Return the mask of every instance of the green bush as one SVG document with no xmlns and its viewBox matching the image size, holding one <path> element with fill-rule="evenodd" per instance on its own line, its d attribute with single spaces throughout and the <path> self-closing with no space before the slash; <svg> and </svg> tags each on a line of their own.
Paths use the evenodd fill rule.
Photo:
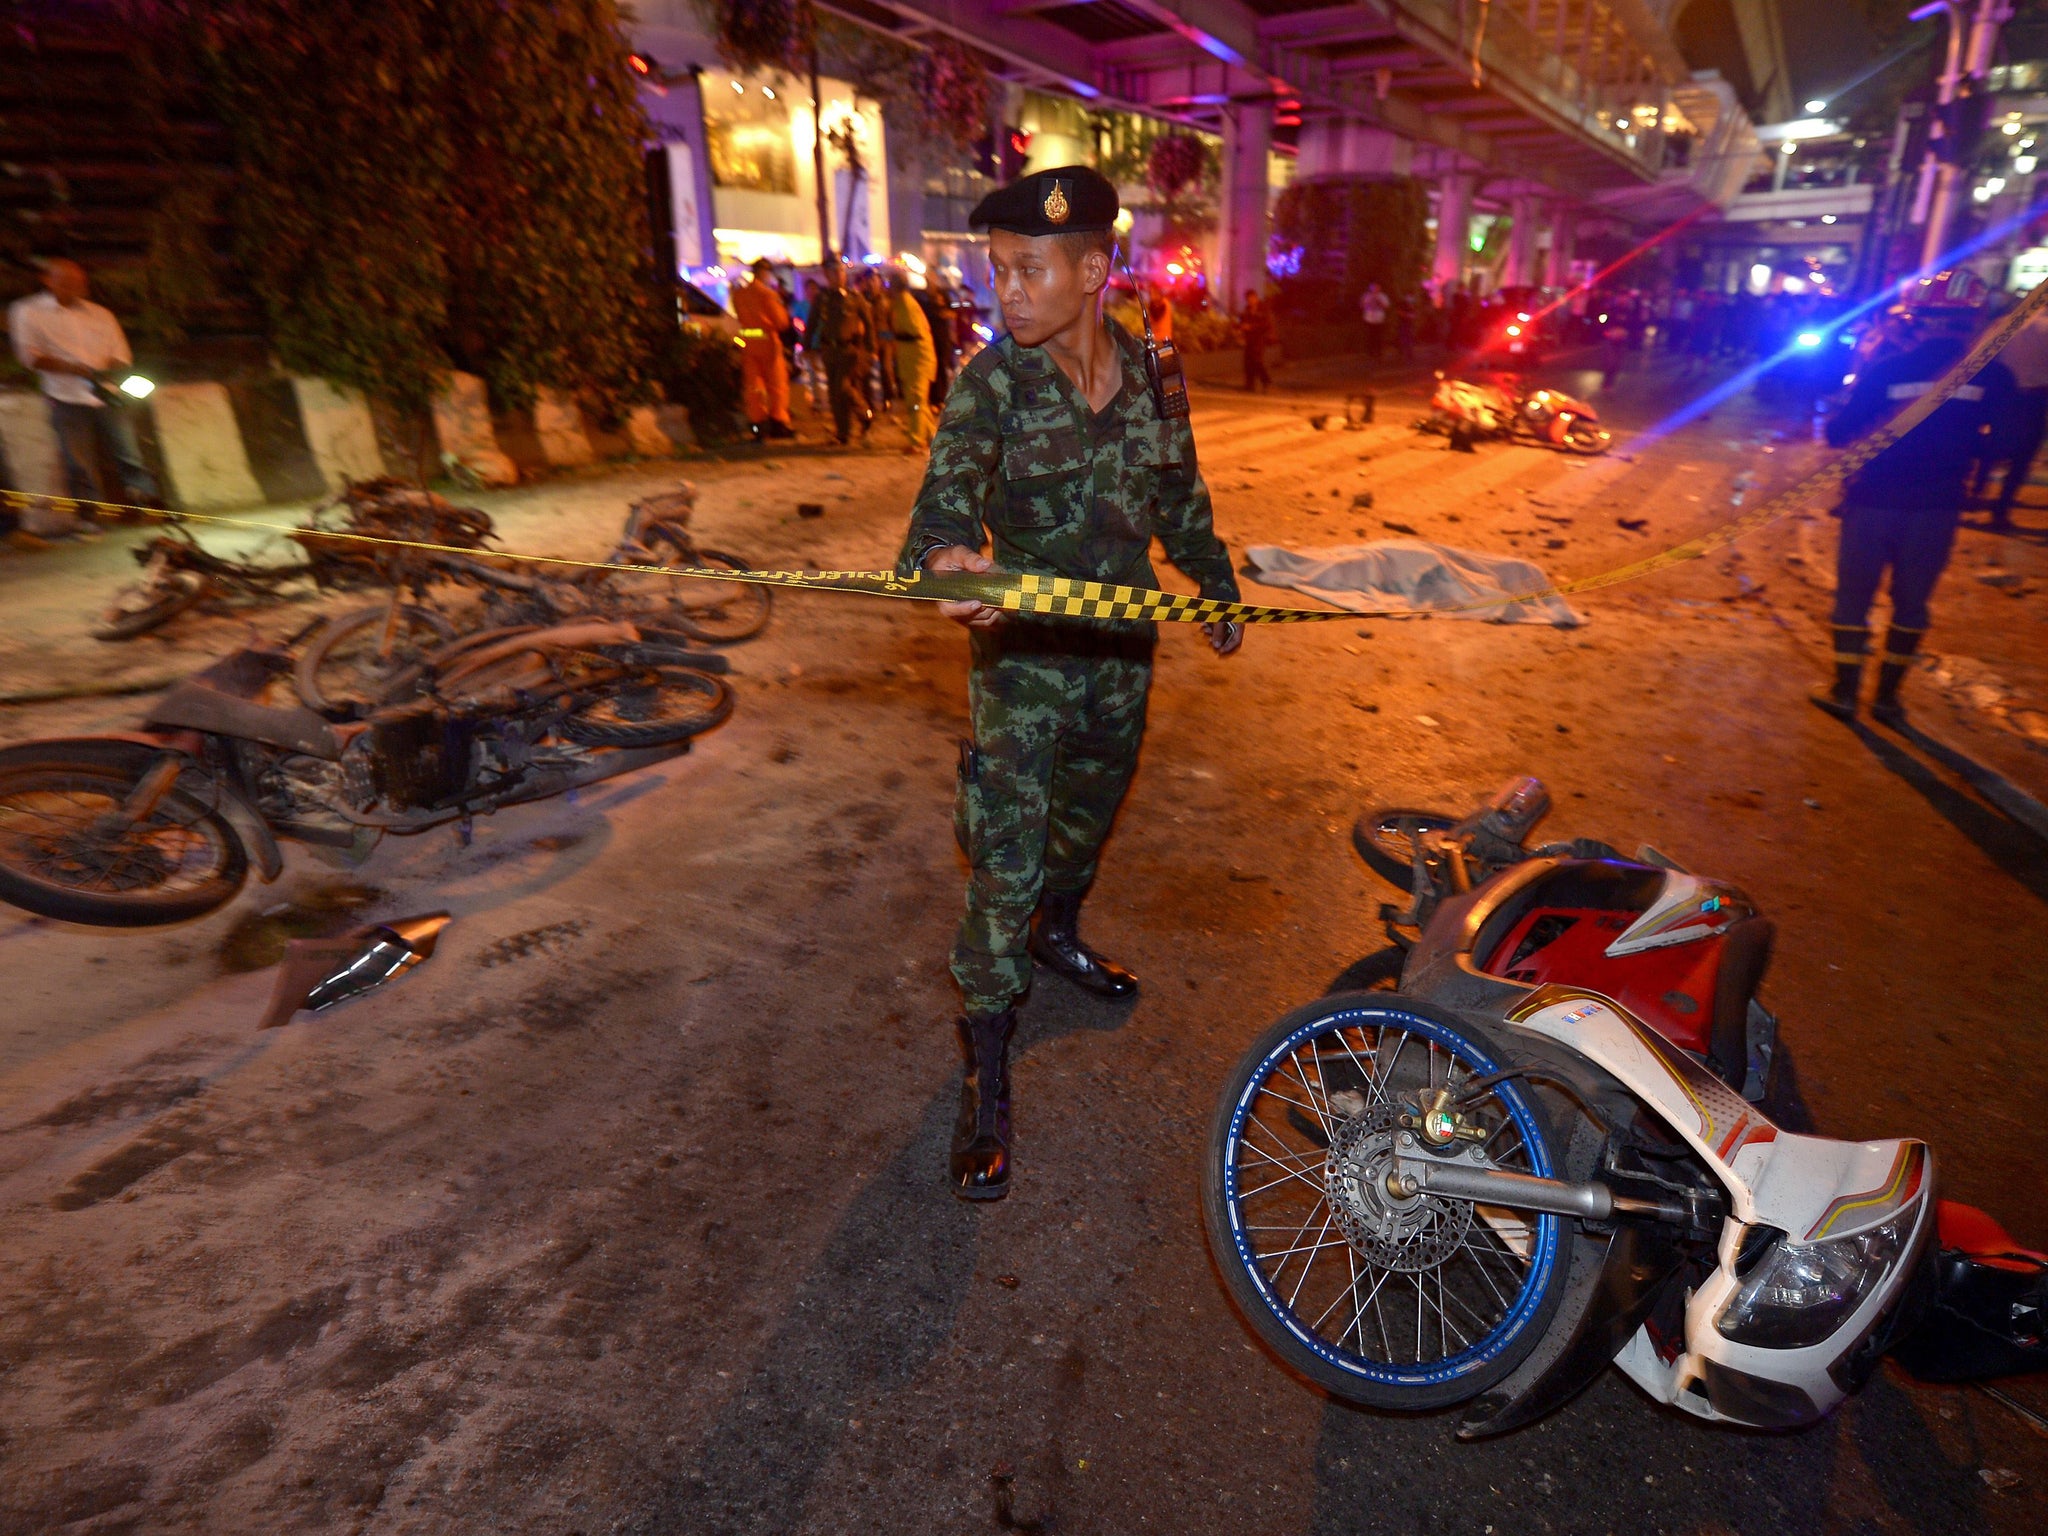
<svg viewBox="0 0 2048 1536">
<path fill-rule="evenodd" d="M 582 391 L 609 409 L 643 394 L 652 261 L 641 152 L 647 135 L 615 0 L 557 0 L 546 6 L 466 0 L 169 0 L 175 43 L 191 44 L 211 101 L 230 132 L 235 164 L 229 208 L 237 255 L 263 306 L 277 353 L 288 368 L 337 380 L 416 409 L 451 362 L 484 375 L 502 405 L 525 404 L 540 384 Z"/>
<path fill-rule="evenodd" d="M 649 350 L 654 380 L 668 400 L 688 409 L 692 430 L 700 443 L 728 442 L 743 434 L 739 348 L 721 336 L 691 334 L 672 324 L 664 329 L 657 325 L 650 333 Z"/>
<path fill-rule="evenodd" d="M 1284 252 L 1299 251 L 1299 270 L 1279 280 L 1279 307 L 1284 314 L 1309 322 L 1356 320 L 1358 296 L 1375 281 L 1391 296 L 1420 287 L 1430 255 L 1427 192 L 1418 180 L 1404 178 L 1375 181 L 1356 180 L 1295 183 L 1281 195 L 1274 212 L 1274 245 Z"/>
</svg>

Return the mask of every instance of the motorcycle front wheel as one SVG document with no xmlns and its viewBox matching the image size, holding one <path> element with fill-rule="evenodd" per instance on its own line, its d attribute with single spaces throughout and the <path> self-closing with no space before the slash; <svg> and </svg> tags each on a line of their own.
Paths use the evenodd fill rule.
<svg viewBox="0 0 2048 1536">
<path fill-rule="evenodd" d="M 39 762 L 15 763 L 0 771 L 0 899 L 42 916 L 98 926 L 143 927 L 183 921 L 209 912 L 231 899 L 247 880 L 247 854 L 237 834 L 219 813 L 178 785 L 167 791 L 147 817 L 124 828 L 114 819 L 136 784 L 136 776 L 105 764 L 52 757 Z"/>
<path fill-rule="evenodd" d="M 1563 446 L 1569 451 L 1586 456 L 1595 456 L 1606 453 L 1611 446 L 1612 440 L 1611 434 L 1593 423 L 1580 418 L 1572 420 L 1566 430 Z"/>
<path fill-rule="evenodd" d="M 210 588 L 205 576 L 190 571 L 169 571 L 156 579 L 132 585 L 121 592 L 92 630 L 93 637 L 104 642 L 131 639 L 153 630 L 201 602 Z"/>
<path fill-rule="evenodd" d="M 1353 825 L 1352 838 L 1356 851 L 1374 872 L 1403 890 L 1411 889 L 1416 836 L 1424 832 L 1446 832 L 1457 825 L 1458 818 L 1441 811 L 1380 806 L 1362 813 Z"/>
<path fill-rule="evenodd" d="M 1507 1376 L 1540 1342 L 1565 1288 L 1565 1220 L 1425 1193 L 1399 1199 L 1386 1190 L 1402 1116 L 1418 1114 L 1417 1096 L 1497 1071 L 1506 1064 L 1500 1047 L 1454 1015 L 1398 993 L 1352 993 L 1325 997 L 1282 1018 L 1252 1046 L 1228 1079 L 1214 1118 L 1203 1168 L 1204 1216 L 1213 1258 L 1245 1322 L 1291 1370 L 1338 1397 L 1374 1408 L 1423 1411 L 1469 1400 Z M 1562 1151 L 1534 1094 L 1512 1077 L 1484 1088 L 1463 1113 L 1488 1138 L 1479 1144 L 1497 1168 L 1558 1177 Z"/>
</svg>

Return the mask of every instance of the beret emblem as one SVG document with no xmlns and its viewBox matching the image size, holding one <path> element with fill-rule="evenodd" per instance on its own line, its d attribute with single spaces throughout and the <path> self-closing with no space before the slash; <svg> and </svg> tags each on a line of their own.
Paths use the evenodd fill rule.
<svg viewBox="0 0 2048 1536">
<path fill-rule="evenodd" d="M 1046 219 L 1050 222 L 1056 224 L 1064 223 L 1070 215 L 1070 205 L 1059 184 L 1056 180 L 1043 202 L 1042 210 Z"/>
</svg>

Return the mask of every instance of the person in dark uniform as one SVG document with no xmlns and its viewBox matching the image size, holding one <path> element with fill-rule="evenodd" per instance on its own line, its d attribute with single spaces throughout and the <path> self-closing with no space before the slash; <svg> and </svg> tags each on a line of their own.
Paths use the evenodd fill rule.
<svg viewBox="0 0 2048 1536">
<path fill-rule="evenodd" d="M 1155 588 L 1148 547 L 1154 535 L 1207 599 L 1237 599 L 1229 553 L 1217 538 L 1187 419 L 1163 415 L 1147 375 L 1145 347 L 1101 312 L 1114 252 L 1118 196 L 1108 180 L 1083 166 L 1034 173 L 982 200 L 970 220 L 989 229 L 993 284 L 1007 332 L 963 367 L 948 395 L 898 565 L 899 573 L 1006 570 Z M 1149 621 L 1022 618 L 973 601 L 942 605 L 941 612 L 970 628 L 972 741 L 962 746 L 955 825 L 971 866 L 966 905 L 950 961 L 966 1007 L 955 1025 L 967 1063 L 948 1170 L 956 1193 L 973 1200 L 1001 1197 L 1011 1178 L 1009 1044 L 1034 963 L 1104 998 L 1135 996 L 1137 978 L 1080 941 L 1077 915 L 1134 768 L 1145 720 L 1155 635 Z M 1239 625 L 1206 625 L 1213 649 L 1226 656 L 1241 644 Z"/>
<path fill-rule="evenodd" d="M 842 447 L 848 443 L 851 424 L 857 419 L 864 438 L 872 423 L 872 410 L 865 397 L 864 377 L 871 361 L 874 339 L 868 306 L 863 298 L 847 290 L 845 266 L 836 253 L 827 252 L 822 265 L 825 287 L 813 298 L 808 343 L 824 359 L 829 403 L 834 422 L 835 440 Z"/>
<path fill-rule="evenodd" d="M 1835 673 L 1832 685 L 1812 696 L 1814 704 L 1841 719 L 1853 718 L 1870 646 L 1869 611 L 1888 570 L 1891 611 L 1871 712 L 1874 719 L 1895 727 L 1905 722 L 1898 690 L 1929 623 L 1929 600 L 1951 552 L 1974 461 L 1984 447 L 1987 429 L 2009 409 L 2015 381 L 2003 363 L 1993 360 L 1922 423 L 1855 473 L 1844 489 L 1833 615 Z M 1974 305 L 1943 300 L 1906 306 L 1892 316 L 1894 350 L 1860 371 L 1846 403 L 1827 426 L 1828 441 L 1837 448 L 1851 443 L 1922 396 L 1967 352 L 1980 310 Z M 1943 273 L 1930 284 L 1938 295 L 1949 291 Z"/>
<path fill-rule="evenodd" d="M 1249 393 L 1261 388 L 1270 389 L 1272 381 L 1265 359 L 1266 349 L 1274 342 L 1275 324 L 1271 311 L 1254 290 L 1246 290 L 1240 321 L 1243 349 L 1244 389 Z"/>
</svg>

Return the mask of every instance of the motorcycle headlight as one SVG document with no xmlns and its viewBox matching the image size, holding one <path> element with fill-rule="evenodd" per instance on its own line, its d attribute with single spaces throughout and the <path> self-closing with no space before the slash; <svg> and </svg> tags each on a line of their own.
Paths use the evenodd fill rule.
<svg viewBox="0 0 2048 1536">
<path fill-rule="evenodd" d="M 1804 1245 L 1777 1240 L 1757 1261 L 1716 1322 L 1719 1333 L 1731 1342 L 1769 1348 L 1799 1348 L 1821 1343 L 1876 1289 L 1898 1259 L 1910 1234 L 1914 1212 L 1911 1208 L 1885 1224 L 1848 1237 Z"/>
</svg>

